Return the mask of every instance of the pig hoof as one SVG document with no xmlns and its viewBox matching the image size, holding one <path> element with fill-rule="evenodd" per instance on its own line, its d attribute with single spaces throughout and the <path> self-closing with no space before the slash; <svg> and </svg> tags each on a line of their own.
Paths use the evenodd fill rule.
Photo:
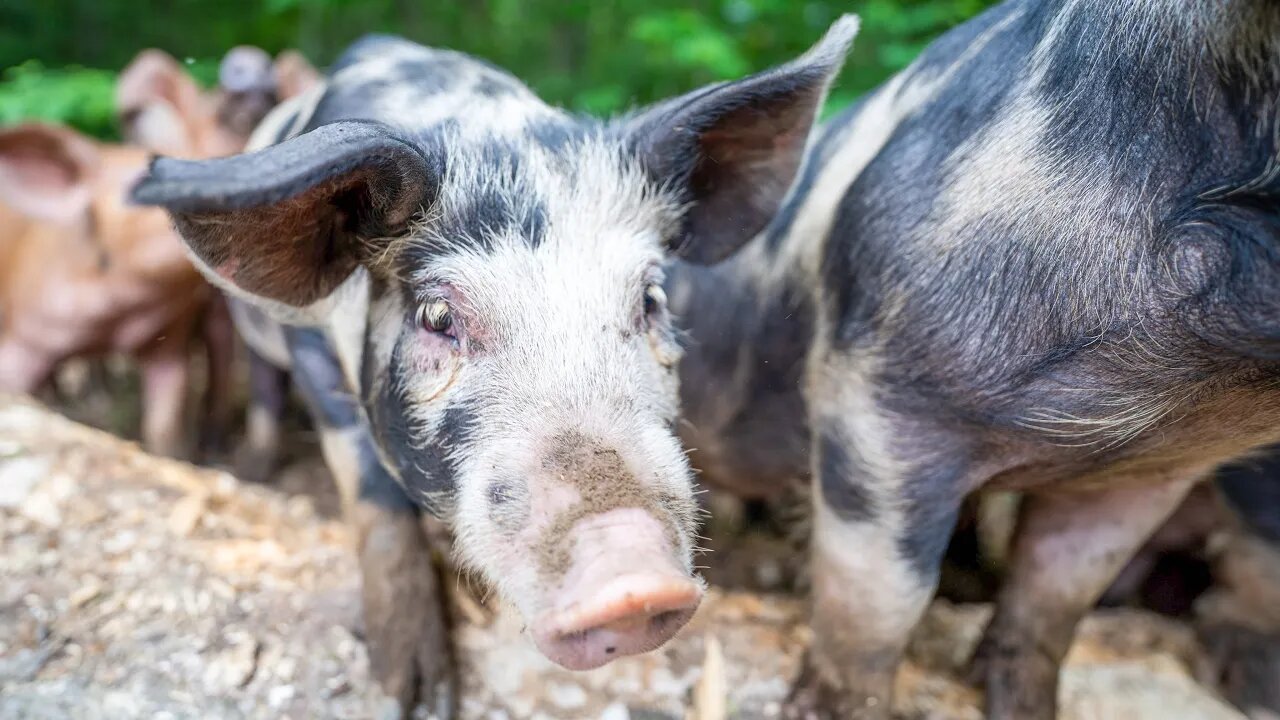
<svg viewBox="0 0 1280 720">
<path fill-rule="evenodd" d="M 232 463 L 232 468 L 236 477 L 247 482 L 263 484 L 270 481 L 276 468 L 276 458 L 275 453 L 246 445 L 243 445 L 235 451 Z"/>
<path fill-rule="evenodd" d="M 371 668 L 386 694 L 397 700 L 402 710 L 402 718 L 411 717 L 415 707 L 420 705 L 429 711 L 431 717 L 446 720 L 454 717 L 456 708 L 456 684 L 452 654 L 448 645 L 447 633 L 418 629 L 423 634 L 414 641 L 414 628 L 394 622 L 379 628 L 369 628 L 368 646 Z M 406 616 L 420 614 L 406 609 Z"/>
<path fill-rule="evenodd" d="M 1200 637 L 1210 656 L 1211 679 L 1221 692 L 1235 705 L 1253 717 L 1269 717 L 1268 713 L 1280 718 L 1280 686 L 1274 680 L 1280 676 L 1280 633 L 1269 634 L 1234 624 L 1224 623 L 1200 629 Z"/>
<path fill-rule="evenodd" d="M 782 717 L 786 720 L 835 720 L 839 719 L 872 720 L 885 720 L 890 717 L 890 703 L 887 698 L 842 690 L 821 677 L 821 673 L 807 660 L 784 706 Z"/>
<path fill-rule="evenodd" d="M 1030 643 L 1019 644 L 995 641 L 990 635 L 983 639 L 970 662 L 967 678 L 971 685 L 986 690 L 986 717 L 990 720 L 1053 720 L 1056 713 L 1057 683 L 1059 664 L 1047 653 L 1036 650 Z"/>
<path fill-rule="evenodd" d="M 221 430 L 213 430 L 206 428 L 200 432 L 197 448 L 199 457 L 205 461 L 217 460 L 226 456 L 230 449 L 226 433 Z"/>
</svg>

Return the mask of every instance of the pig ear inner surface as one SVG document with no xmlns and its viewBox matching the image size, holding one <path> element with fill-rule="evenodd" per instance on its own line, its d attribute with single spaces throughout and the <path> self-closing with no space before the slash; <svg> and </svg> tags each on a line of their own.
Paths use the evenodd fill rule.
<svg viewBox="0 0 1280 720">
<path fill-rule="evenodd" d="M 412 145 L 379 122 L 351 121 L 329 124 L 275 146 L 253 153 L 206 161 L 155 159 L 147 176 L 133 190 L 134 201 L 167 208 L 183 238 L 210 278 L 221 287 L 302 309 L 329 296 L 359 265 L 373 262 L 381 249 L 379 240 L 403 233 L 416 213 L 433 200 L 441 169 Z"/>
<path fill-rule="evenodd" d="M 70 130 L 37 124 L 31 124 L 0 130 L 0 202 L 32 218 L 69 225 L 85 216 L 91 200 L 91 179 L 97 168 L 98 154 L 92 142 Z"/>
<path fill-rule="evenodd" d="M 830 84 L 840 68 L 859 26 L 856 16 L 845 16 L 836 22 L 821 41 L 796 61 L 739 81 L 713 86 L 655 106 L 632 121 L 631 136 L 649 173 L 658 182 L 677 191 L 690 205 L 679 234 L 670 245 L 675 254 L 692 262 L 713 263 L 726 258 L 762 230 L 777 211 L 800 165 L 811 129 Z"/>
</svg>

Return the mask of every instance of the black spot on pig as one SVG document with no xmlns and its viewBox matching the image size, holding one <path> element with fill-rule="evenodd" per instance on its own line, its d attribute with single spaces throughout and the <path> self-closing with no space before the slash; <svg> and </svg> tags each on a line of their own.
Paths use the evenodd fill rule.
<svg viewBox="0 0 1280 720">
<path fill-rule="evenodd" d="M 356 440 L 359 477 L 358 497 L 362 501 L 370 503 L 384 509 L 396 511 L 411 511 L 417 508 L 404 489 L 389 473 L 379 458 L 371 437 L 362 428 Z"/>
<path fill-rule="evenodd" d="M 515 197 L 508 189 L 489 187 L 472 194 L 466 207 L 456 216 L 447 219 L 459 231 L 451 237 L 469 238 L 480 248 L 491 250 L 493 237 L 513 231 L 532 248 L 540 246 L 543 241 L 548 221 L 546 207 L 532 198 Z"/>
<path fill-rule="evenodd" d="M 285 333 L 293 364 L 293 375 L 299 391 L 314 417 L 325 427 L 333 429 L 346 429 L 355 426 L 359 420 L 359 414 L 355 398 L 347 386 L 337 357 L 321 331 L 309 328 L 286 327 Z"/>
<path fill-rule="evenodd" d="M 436 488 L 450 496 L 456 492 L 457 484 L 458 455 L 465 452 L 477 423 L 475 415 L 467 405 L 454 405 L 446 409 L 433 432 L 424 438 L 416 459 L 420 471 L 431 487 Z"/>
<path fill-rule="evenodd" d="M 838 517 L 847 522 L 859 523 L 873 521 L 877 514 L 874 497 L 865 486 L 866 474 L 855 462 L 848 443 L 843 442 L 828 431 L 822 429 L 818 434 L 816 450 L 822 496 L 828 506 Z"/>
<path fill-rule="evenodd" d="M 467 446 L 476 425 L 475 415 L 466 405 L 458 405 L 447 408 L 434 428 L 418 428 L 410 421 L 408 411 L 406 369 L 401 350 L 402 339 L 393 351 L 387 379 L 369 411 L 370 425 L 386 458 L 398 470 L 401 480 L 413 499 L 435 515 L 443 515 L 453 504 L 457 490 L 457 454 Z"/>
<path fill-rule="evenodd" d="M 959 515 L 962 492 L 959 487 L 959 467 L 951 467 L 941 463 L 904 479 L 899 495 L 902 515 L 902 529 L 897 541 L 900 552 L 918 576 L 936 582 L 946 549 Z"/>
<path fill-rule="evenodd" d="M 418 57 L 404 59 L 397 63 L 392 74 L 395 83 L 409 83 L 416 91 L 426 94 L 436 94 L 448 91 L 456 85 L 463 65 L 458 58 L 446 53 L 435 53 Z"/>
<path fill-rule="evenodd" d="M 585 118 L 546 117 L 532 120 L 526 125 L 525 134 L 529 140 L 545 149 L 552 155 L 561 154 L 567 147 L 580 143 L 597 129 L 597 124 Z"/>
<path fill-rule="evenodd" d="M 494 99 L 499 99 L 509 97 L 516 94 L 516 88 L 509 82 L 505 82 L 493 76 L 486 74 L 479 79 L 472 88 L 475 93 Z"/>
</svg>

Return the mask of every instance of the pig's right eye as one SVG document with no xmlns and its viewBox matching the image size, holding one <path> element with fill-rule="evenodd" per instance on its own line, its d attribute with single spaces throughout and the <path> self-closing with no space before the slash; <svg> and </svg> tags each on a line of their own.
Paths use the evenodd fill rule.
<svg viewBox="0 0 1280 720">
<path fill-rule="evenodd" d="M 417 309 L 415 318 L 418 325 L 426 330 L 441 334 L 452 335 L 453 323 L 452 312 L 447 302 L 437 299 L 420 304 Z"/>
</svg>

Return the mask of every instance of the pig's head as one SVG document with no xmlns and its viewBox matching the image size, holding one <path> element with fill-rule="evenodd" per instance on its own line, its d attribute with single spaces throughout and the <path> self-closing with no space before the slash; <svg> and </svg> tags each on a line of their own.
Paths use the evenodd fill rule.
<svg viewBox="0 0 1280 720">
<path fill-rule="evenodd" d="M 168 156 L 189 157 L 216 157 L 240 152 L 254 128 L 276 104 L 304 92 L 320 82 L 318 74 L 297 52 L 284 52 L 274 61 L 268 53 L 253 46 L 239 46 L 229 51 L 220 63 L 217 87 L 209 91 L 202 90 L 194 79 L 176 59 L 161 50 L 149 49 L 142 52 L 121 72 L 116 91 L 117 111 L 124 136 L 131 143 Z"/>
<path fill-rule="evenodd" d="M 587 668 L 660 646 L 691 617 L 703 589 L 693 570 L 696 506 L 690 469 L 675 435 L 679 346 L 661 287 L 664 260 L 673 255 L 708 263 L 730 254 L 770 220 L 796 171 L 818 108 L 856 30 L 856 19 L 838 23 L 818 46 L 794 62 L 740 81 L 714 85 L 608 124 L 568 117 L 543 105 L 514 80 L 485 66 L 451 70 L 475 83 L 461 111 L 418 131 L 361 119 L 332 122 L 256 153 L 204 163 L 158 160 L 136 197 L 168 207 L 194 255 L 214 282 L 293 323 L 324 323 L 361 402 L 385 464 L 419 503 L 452 523 L 461 560 L 521 611 L 543 653 L 569 668 Z M 416 51 L 403 43 L 401 62 L 421 62 Z M 367 109 L 380 99 L 356 93 Z M 331 93 L 319 105 L 338 104 Z"/>
</svg>

